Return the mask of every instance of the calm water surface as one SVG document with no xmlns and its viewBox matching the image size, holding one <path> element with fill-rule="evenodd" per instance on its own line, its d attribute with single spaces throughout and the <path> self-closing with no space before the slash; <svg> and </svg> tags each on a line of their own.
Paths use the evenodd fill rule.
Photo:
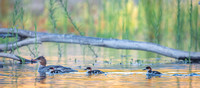
<svg viewBox="0 0 200 88">
<path fill-rule="evenodd" d="M 58 53 L 57 45 L 55 44 L 43 43 L 45 44 L 39 46 L 38 50 L 39 55 L 44 55 L 47 60 L 47 65 L 60 65 L 73 68 L 79 71 L 75 73 L 62 74 L 58 74 L 51 76 L 47 75 L 46 77 L 41 77 L 37 71 L 39 64 L 18 64 L 8 59 L 5 60 L 4 67 L 0 69 L 0 88 L 167 88 L 200 88 L 200 76 L 171 76 L 174 74 L 184 74 L 195 73 L 200 74 L 200 65 L 198 64 L 188 65 L 190 64 L 174 64 L 175 60 L 174 59 L 166 58 L 158 59 L 160 58 L 150 58 L 146 59 L 146 58 L 142 59 L 144 52 L 140 53 L 133 51 L 129 51 L 117 50 L 102 48 L 95 48 L 95 50 L 99 56 L 98 58 L 94 58 L 90 50 L 86 47 L 78 45 L 72 45 L 68 44 L 66 52 L 63 45 L 61 45 L 62 49 L 62 53 L 67 54 L 61 58 L 56 57 Z M 161 71 L 164 75 L 159 78 L 146 79 L 146 71 L 141 70 L 148 65 L 152 66 L 153 70 Z M 87 76 L 84 70 L 87 66 L 91 66 L 94 69 L 99 69 L 108 73 L 99 75 Z M 22 55 L 19 55 L 30 59 L 30 53 L 26 47 L 24 47 L 19 50 Z M 3 62 L 4 58 L 0 58 L 0 62 Z M 31 49 L 35 49 L 32 46 Z M 134 58 L 139 57 L 141 58 Z"/>
<path fill-rule="evenodd" d="M 165 87 L 172 88 L 199 88 L 200 86 L 200 76 L 171 76 L 174 74 L 184 74 L 195 73 L 200 74 L 200 65 L 198 64 L 189 65 L 187 64 L 158 64 L 150 65 L 156 70 L 161 72 L 165 75 L 159 78 L 146 79 L 145 71 L 141 70 L 146 66 L 133 63 L 128 65 L 117 64 L 110 64 L 102 60 L 102 61 L 97 60 L 95 64 L 87 64 L 86 62 L 90 63 L 90 60 L 86 61 L 85 63 L 82 61 L 76 58 L 72 59 L 68 59 L 67 63 L 62 57 L 60 61 L 49 58 L 47 58 L 48 64 L 48 65 L 53 64 L 59 64 L 65 66 L 71 67 L 74 69 L 78 70 L 80 72 L 63 74 L 58 74 L 51 76 L 47 75 L 46 78 L 42 77 L 40 77 L 37 71 L 38 65 L 39 64 L 19 64 L 15 63 L 11 64 L 5 64 L 3 68 L 0 68 L 0 87 L 3 88 L 23 88 L 21 87 L 28 88 L 73 88 L 95 88 L 93 87 L 100 88 L 167 88 Z M 87 76 L 86 75 L 85 71 L 83 70 L 86 66 L 90 66 L 94 68 L 95 69 L 99 69 L 108 73 L 104 74 L 99 75 Z"/>
</svg>

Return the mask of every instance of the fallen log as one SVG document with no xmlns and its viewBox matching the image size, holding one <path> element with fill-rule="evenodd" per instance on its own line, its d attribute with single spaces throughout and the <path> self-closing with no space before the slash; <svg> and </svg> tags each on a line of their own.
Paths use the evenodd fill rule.
<svg viewBox="0 0 200 88">
<path fill-rule="evenodd" d="M 147 42 L 143 42 L 127 40 L 111 39 L 113 38 L 108 39 L 104 38 L 91 37 L 83 36 L 68 34 L 63 34 L 47 33 L 31 31 L 19 29 L 0 28 L 0 34 L 13 34 L 18 35 L 19 39 L 16 43 L 10 43 L 6 45 L 7 44 L 0 44 L 0 52 L 5 51 L 10 51 L 13 49 L 20 48 L 18 47 L 26 46 L 32 44 L 46 42 L 66 43 L 69 43 L 87 45 L 103 47 L 118 49 L 136 50 L 140 50 L 152 52 L 169 57 L 170 57 L 181 60 L 189 59 L 192 61 L 200 61 L 200 52 L 196 52 L 184 51 L 179 50 L 170 48 L 156 44 Z M 6 36 L 1 35 L 4 37 Z"/>
</svg>

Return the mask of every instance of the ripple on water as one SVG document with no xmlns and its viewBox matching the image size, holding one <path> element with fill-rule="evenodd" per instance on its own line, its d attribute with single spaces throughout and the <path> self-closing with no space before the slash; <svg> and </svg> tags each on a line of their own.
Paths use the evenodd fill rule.
<svg viewBox="0 0 200 88">
<path fill-rule="evenodd" d="M 58 74 L 50 76 L 47 75 L 46 77 L 40 77 L 38 72 L 37 71 L 36 65 L 38 64 L 31 64 L 27 65 L 14 67 L 9 66 L 4 68 L 0 71 L 0 86 L 1 88 L 12 87 L 30 87 L 36 88 L 41 87 L 45 87 L 49 88 L 50 87 L 63 88 L 67 87 L 74 88 L 86 88 L 91 87 L 108 88 L 106 87 L 114 88 L 112 87 L 121 88 L 119 87 L 128 88 L 150 88 L 159 87 L 157 88 L 164 87 L 175 88 L 179 86 L 180 87 L 189 87 L 191 84 L 193 88 L 198 88 L 200 85 L 198 82 L 200 81 L 200 77 L 191 77 L 194 76 L 199 76 L 200 70 L 199 68 L 195 69 L 196 70 L 191 69 L 191 74 L 187 73 L 189 72 L 188 67 L 190 66 L 185 65 L 182 67 L 184 65 L 166 65 L 158 66 L 153 69 L 163 73 L 163 75 L 159 78 L 146 79 L 146 73 L 147 72 L 140 69 L 144 67 L 135 67 L 134 70 L 130 68 L 123 69 L 123 68 L 112 67 L 112 69 L 108 69 L 107 67 L 100 66 L 101 70 L 107 73 L 106 74 L 106 75 L 102 74 L 100 75 L 86 76 L 86 72 L 81 69 L 80 66 L 73 65 L 72 67 L 80 71 L 78 72 L 69 73 L 63 74 Z M 177 66 L 181 67 L 176 69 Z M 52 64 L 56 64 L 54 63 L 52 62 Z M 98 67 L 95 68 L 98 69 Z"/>
</svg>

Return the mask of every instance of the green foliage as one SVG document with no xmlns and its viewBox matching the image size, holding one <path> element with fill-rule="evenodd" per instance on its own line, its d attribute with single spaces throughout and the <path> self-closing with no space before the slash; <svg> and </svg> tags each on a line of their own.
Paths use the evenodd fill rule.
<svg viewBox="0 0 200 88">
<path fill-rule="evenodd" d="M 81 35 L 96 37 L 109 38 L 125 39 L 137 41 L 142 41 L 155 43 L 163 45 L 172 48 L 174 48 L 186 51 L 200 51 L 200 38 L 199 40 L 200 32 L 199 34 L 200 29 L 199 22 L 198 1 L 192 0 L 185 0 L 187 1 L 179 0 L 138 0 L 138 3 L 136 3 L 132 0 L 104 0 L 96 1 L 84 0 L 79 3 L 71 3 L 66 0 L 47 0 L 47 5 L 44 9 L 44 12 L 41 16 L 37 17 L 38 19 L 37 31 L 43 31 L 47 30 L 56 33 L 65 33 Z M 10 15 L 11 22 L 0 22 L 5 24 L 2 25 L 11 25 L 12 28 L 24 28 L 28 22 L 32 22 L 31 18 L 26 21 L 25 22 L 25 18 L 30 18 L 30 15 L 27 14 L 22 7 L 22 0 L 16 0 L 13 9 L 11 17 Z M 143 57 L 156 57 L 158 56 L 155 54 L 150 53 L 146 55 L 137 55 Z M 1 42 L 7 43 L 13 39 L 1 39 Z M 33 28 L 35 24 L 28 24 L 31 25 L 29 29 Z M 61 45 L 57 47 L 62 47 Z"/>
<path fill-rule="evenodd" d="M 144 15 L 146 23 L 147 28 L 148 30 L 146 31 L 147 35 L 148 36 L 144 36 L 146 37 L 146 41 L 155 43 L 160 44 L 161 40 L 163 36 L 161 36 L 161 32 L 164 30 L 161 29 L 163 16 L 163 0 L 151 0 L 145 1 L 147 0 L 142 0 L 139 2 L 143 4 L 139 4 L 143 6 L 143 7 L 144 8 L 139 10 L 144 10 Z M 147 53 L 147 57 L 150 57 L 154 56 L 152 53 Z"/>
<path fill-rule="evenodd" d="M 57 24 L 56 23 L 55 14 L 54 14 L 56 9 L 55 6 L 54 8 L 55 0 L 50 0 L 49 3 L 49 15 L 50 21 L 53 27 L 52 26 L 52 30 L 55 34 L 57 32 L 56 28 Z"/>
<path fill-rule="evenodd" d="M 18 56 L 17 57 L 21 59 L 21 63 L 24 64 L 25 62 L 25 58 Z"/>
<path fill-rule="evenodd" d="M 57 27 L 55 15 L 56 10 L 55 3 L 56 5 L 56 0 L 50 0 L 49 3 L 49 15 L 50 21 L 53 26 L 52 29 L 54 30 L 51 30 L 55 33 L 58 33 L 59 30 L 57 30 Z M 59 60 L 62 56 L 62 52 L 61 47 L 59 43 L 57 43 L 58 48 L 58 52 Z"/>
<path fill-rule="evenodd" d="M 37 33 L 37 26 L 35 22 L 34 27 L 35 25 L 35 45 L 34 43 L 35 51 L 35 57 L 38 57 L 38 44 L 36 42 L 37 42 L 37 38 L 36 35 L 37 37 L 36 31 Z"/>
</svg>

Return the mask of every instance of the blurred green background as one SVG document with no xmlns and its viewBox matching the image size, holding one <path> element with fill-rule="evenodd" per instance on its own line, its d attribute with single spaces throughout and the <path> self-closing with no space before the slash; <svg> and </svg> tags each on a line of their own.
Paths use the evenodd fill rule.
<svg viewBox="0 0 200 88">
<path fill-rule="evenodd" d="M 168 47 L 182 50 L 187 51 L 193 51 L 200 52 L 200 26 L 199 19 L 200 21 L 199 12 L 199 0 L 62 0 L 0 0 L 0 27 L 5 28 L 15 28 L 36 31 L 54 33 L 83 35 L 86 36 L 106 38 L 126 39 L 130 40 L 150 42 L 159 44 Z M 160 57 L 157 55 L 152 53 L 146 52 L 145 57 Z M 73 22 L 73 23 L 68 19 L 69 15 Z M 5 40 L 1 39 L 1 43 L 5 43 Z"/>
</svg>

